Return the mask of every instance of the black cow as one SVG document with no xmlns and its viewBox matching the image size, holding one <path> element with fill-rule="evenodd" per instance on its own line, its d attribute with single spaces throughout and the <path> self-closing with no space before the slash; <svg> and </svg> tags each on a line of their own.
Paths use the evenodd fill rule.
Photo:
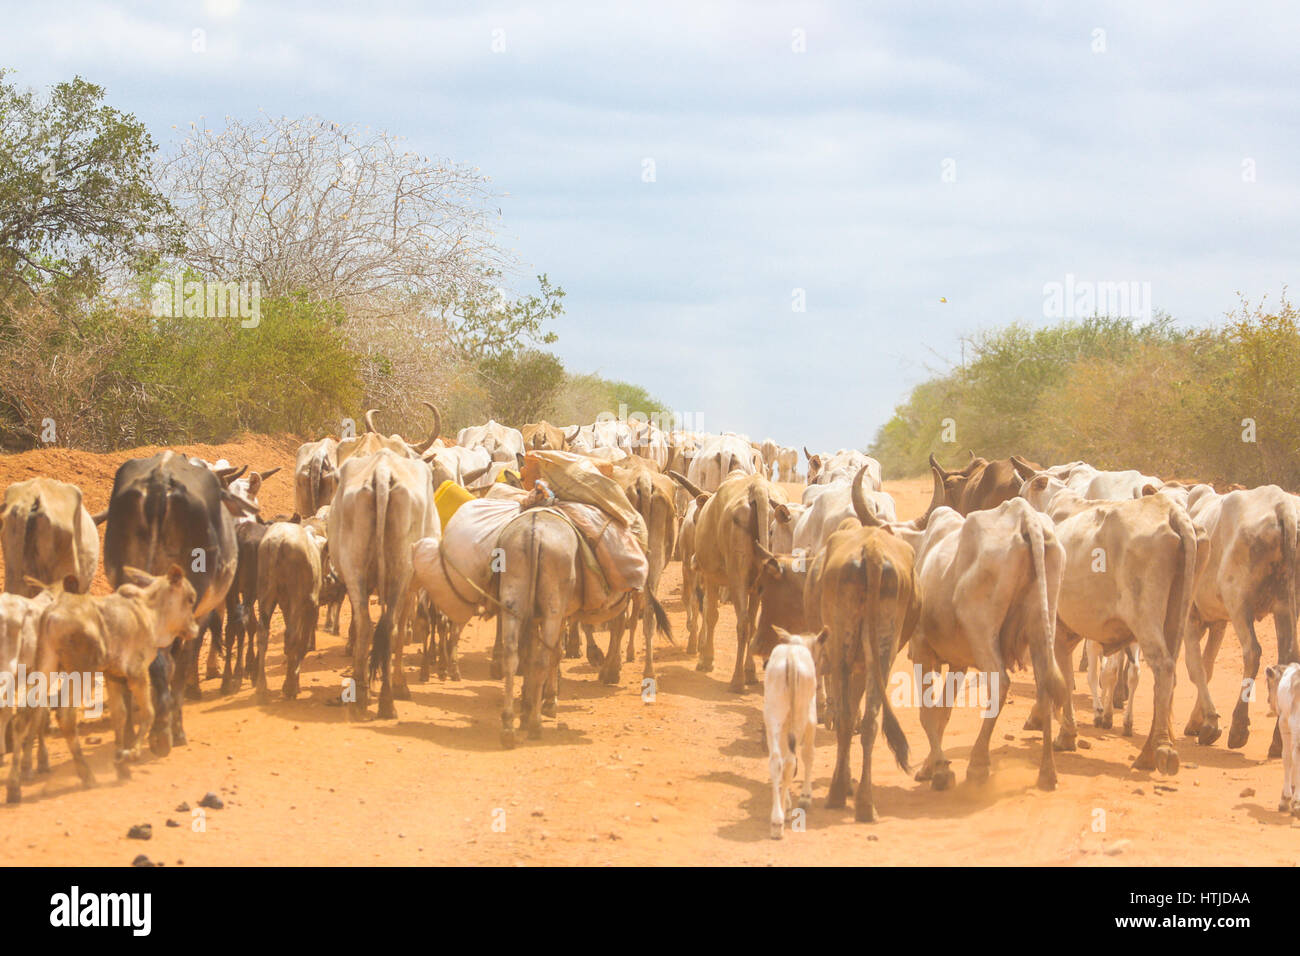
<svg viewBox="0 0 1300 956">
<path fill-rule="evenodd" d="M 237 552 L 234 515 L 256 514 L 256 507 L 225 487 L 216 473 L 174 452 L 165 450 L 149 458 L 127 460 L 117 470 L 108 509 L 96 517 L 96 524 L 107 520 L 103 554 L 106 577 L 113 588 L 125 583 L 124 568 L 131 566 L 153 574 L 164 574 L 173 563 L 180 566 L 198 594 L 193 616 L 201 622 L 223 603 L 235 575 Z M 182 708 L 184 686 L 190 671 L 190 657 L 198 653 L 198 641 L 178 641 L 159 655 L 170 655 L 171 704 L 170 713 L 171 744 L 185 745 Z M 158 729 L 167 731 L 167 715 L 159 714 Z"/>
</svg>

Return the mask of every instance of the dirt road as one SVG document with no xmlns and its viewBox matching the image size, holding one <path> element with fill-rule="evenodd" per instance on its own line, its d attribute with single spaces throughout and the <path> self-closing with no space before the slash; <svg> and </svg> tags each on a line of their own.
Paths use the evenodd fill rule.
<svg viewBox="0 0 1300 956">
<path fill-rule="evenodd" d="M 820 729 L 808 830 L 768 839 L 769 788 L 761 725 L 761 687 L 739 696 L 726 690 L 734 654 L 734 616 L 724 607 L 719 624 L 717 670 L 701 675 L 682 651 L 685 629 L 678 565 L 669 567 L 663 592 L 679 646 L 658 642 L 659 689 L 653 704 L 640 696 L 641 661 L 625 665 L 620 686 L 601 685 L 585 661 L 564 662 L 558 718 L 546 721 L 542 738 L 503 752 L 498 741 L 501 685 L 487 676 L 492 629 L 483 623 L 465 632 L 461 683 L 411 681 L 414 701 L 397 703 L 398 720 L 350 722 L 342 709 L 330 706 L 348 669 L 340 639 L 320 631 L 317 652 L 307 657 L 300 699 L 256 706 L 250 688 L 221 698 L 216 681 L 205 681 L 202 702 L 187 704 L 188 746 L 135 766 L 132 780 L 118 784 L 111 766 L 111 731 L 106 720 L 82 727 L 100 787 L 82 791 L 60 738 L 51 743 L 53 772 L 26 786 L 23 805 L 0 807 L 0 864 L 128 864 L 140 851 L 170 866 L 285 864 L 1089 864 L 1295 864 L 1300 858 L 1300 827 L 1275 809 L 1281 782 L 1281 762 L 1264 760 L 1272 729 L 1262 699 L 1254 704 L 1251 740 L 1241 752 L 1178 739 L 1182 770 L 1172 779 L 1129 769 L 1152 717 L 1149 673 L 1139 688 L 1135 738 L 1093 728 L 1084 675 L 1076 675 L 1080 738 L 1091 748 L 1058 755 L 1059 788 L 1048 794 L 1034 788 L 1041 737 L 1021 730 L 1032 700 L 1032 675 L 1019 673 L 993 739 L 993 773 L 987 785 L 965 784 L 965 761 L 979 721 L 974 709 L 955 710 L 946 739 L 960 783 L 953 791 L 935 792 L 901 772 L 880 742 L 875 761 L 877 824 L 857 824 L 851 811 L 823 808 L 834 752 L 833 734 Z M 81 484 L 92 512 L 105 506 L 116 464 L 140 451 L 109 456 L 54 450 L 0 458 L 0 485 L 43 473 Z M 235 446 L 193 446 L 192 453 L 286 471 L 268 480 L 261 497 L 265 514 L 291 511 L 294 438 L 252 438 Z M 1230 634 L 1211 685 L 1221 712 L 1228 715 L 1240 681 L 1240 650 Z M 885 482 L 905 519 L 922 511 L 930 495 L 927 481 Z M 1195 695 L 1180 661 L 1174 727 L 1180 730 Z M 226 805 L 198 820 L 176 806 L 196 803 L 209 790 L 222 795 Z M 916 712 L 899 713 L 916 761 L 926 749 Z M 270 654 L 271 688 L 277 694 L 283 673 L 279 616 Z M 1267 663 L 1277 658 L 1271 621 L 1259 628 Z M 131 825 L 149 822 L 154 831 L 148 843 L 126 838 Z"/>
</svg>

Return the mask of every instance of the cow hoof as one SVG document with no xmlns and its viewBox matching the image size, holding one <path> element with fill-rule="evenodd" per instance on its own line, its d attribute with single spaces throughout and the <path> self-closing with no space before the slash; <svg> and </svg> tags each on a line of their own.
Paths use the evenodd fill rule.
<svg viewBox="0 0 1300 956">
<path fill-rule="evenodd" d="M 1095 721 L 1095 726 L 1105 729 L 1113 729 L 1113 715 L 1104 715 Z"/>
<path fill-rule="evenodd" d="M 1292 812 L 1292 807 L 1288 798 L 1284 796 L 1280 801 L 1278 805 L 1278 810 L 1283 813 Z"/>
<path fill-rule="evenodd" d="M 1155 760 L 1157 770 L 1161 773 L 1172 776 L 1177 774 L 1180 766 L 1179 758 L 1176 752 L 1170 747 L 1157 748 Z"/>
<path fill-rule="evenodd" d="M 1063 730 L 1058 733 L 1056 738 L 1053 742 L 1053 749 L 1059 751 L 1071 752 L 1077 749 L 1077 734 L 1068 734 Z"/>
<path fill-rule="evenodd" d="M 452 669 L 449 673 L 449 679 L 455 682 L 458 682 L 462 680 L 461 674 L 458 668 Z"/>
<path fill-rule="evenodd" d="M 1267 755 L 1268 759 L 1273 759 L 1281 757 L 1281 745 L 1279 740 L 1275 739 L 1270 745 Z"/>
<path fill-rule="evenodd" d="M 1227 745 L 1229 749 L 1239 749 L 1245 745 L 1249 736 L 1249 730 L 1248 725 L 1244 722 L 1240 722 L 1234 719 L 1230 729 Z"/>
<path fill-rule="evenodd" d="M 1057 777 L 1055 772 L 1040 771 L 1037 781 L 1037 787 L 1042 790 L 1047 791 L 1054 791 L 1057 786 Z"/>
<path fill-rule="evenodd" d="M 949 789 L 955 782 L 955 775 L 948 767 L 934 770 L 931 780 L 932 789 L 938 791 L 943 791 Z"/>
<path fill-rule="evenodd" d="M 826 809 L 840 809 L 846 806 L 846 795 L 828 794 L 825 805 Z"/>
<path fill-rule="evenodd" d="M 1134 733 L 1133 725 L 1127 723 L 1122 729 L 1122 736 L 1127 737 L 1132 737 Z M 1216 740 L 1218 736 L 1217 731 L 1211 741 L 1211 744 L 1215 738 Z"/>
<path fill-rule="evenodd" d="M 185 688 L 183 694 L 183 698 L 188 701 L 199 701 L 202 699 L 201 690 L 196 686 L 190 685 Z"/>
<path fill-rule="evenodd" d="M 599 680 L 606 685 L 617 685 L 620 681 L 620 670 L 616 669 L 612 670 L 606 668 L 602 668 L 599 674 Z"/>
<path fill-rule="evenodd" d="M 1198 743 L 1202 746 L 1209 746 L 1215 743 L 1221 737 L 1222 732 L 1217 726 L 1203 725 L 1195 732 Z M 1130 727 L 1127 734 L 1131 734 L 1131 729 Z"/>
<path fill-rule="evenodd" d="M 1041 720 L 1037 714 L 1031 712 L 1024 724 L 1022 730 L 1027 731 L 1038 731 L 1042 729 L 1042 725 Z"/>
<path fill-rule="evenodd" d="M 491 679 L 495 680 L 499 680 L 503 678 L 502 666 L 500 662 L 496 660 L 491 661 L 489 670 Z"/>
<path fill-rule="evenodd" d="M 1293 817 L 1300 817 L 1300 801 L 1293 799 L 1289 806 L 1289 811 Z"/>
<path fill-rule="evenodd" d="M 812 797 L 800 797 L 797 806 L 798 809 L 803 811 L 806 813 L 811 810 L 812 804 Z"/>
<path fill-rule="evenodd" d="M 770 825 L 770 837 L 774 840 L 779 840 L 783 839 L 784 829 L 783 823 L 772 822 Z"/>
<path fill-rule="evenodd" d="M 539 721 L 536 723 L 530 723 L 527 730 L 527 737 L 534 740 L 542 738 L 542 727 Z"/>
<path fill-rule="evenodd" d="M 268 690 L 259 687 L 255 694 L 255 701 L 260 706 L 266 706 L 270 704 L 270 695 Z"/>
<path fill-rule="evenodd" d="M 417 680 L 422 683 L 427 683 L 431 678 L 431 672 L 429 668 L 423 665 L 419 670 Z M 444 680 L 446 676 L 445 673 L 440 675 Z"/>
<path fill-rule="evenodd" d="M 131 779 L 131 773 L 124 758 L 115 762 L 115 769 L 118 781 L 126 781 Z"/>
<path fill-rule="evenodd" d="M 986 764 L 969 764 L 966 778 L 968 782 L 979 784 L 987 782 L 990 774 L 990 767 Z"/>
<path fill-rule="evenodd" d="M 605 654 L 593 645 L 587 649 L 586 658 L 589 664 L 593 667 L 599 668 L 604 662 Z"/>
<path fill-rule="evenodd" d="M 381 701 L 378 708 L 378 715 L 379 719 L 396 719 L 397 716 L 394 704 L 390 701 Z"/>
<path fill-rule="evenodd" d="M 855 819 L 857 822 L 872 823 L 876 821 L 876 816 L 873 803 L 869 801 L 855 803 Z"/>
<path fill-rule="evenodd" d="M 6 790 L 6 802 L 9 804 L 17 804 L 21 802 L 21 787 L 9 785 Z"/>
<path fill-rule="evenodd" d="M 924 782 L 932 779 L 934 769 L 932 766 L 924 765 L 914 774 L 914 780 L 920 782 Z"/>
<path fill-rule="evenodd" d="M 551 718 L 556 717 L 557 711 L 557 703 L 554 699 L 543 701 L 541 708 L 541 714 L 546 717 Z"/>
<path fill-rule="evenodd" d="M 408 701 L 412 700 L 412 696 L 408 686 L 404 684 L 393 687 L 393 696 L 395 700 L 399 700 Z"/>
<path fill-rule="evenodd" d="M 172 742 L 169 735 L 165 734 L 151 735 L 149 744 L 151 753 L 158 757 L 166 757 L 170 752 L 172 746 Z"/>
<path fill-rule="evenodd" d="M 516 744 L 516 737 L 513 729 L 503 728 L 500 734 L 501 745 L 506 749 L 513 749 Z"/>
<path fill-rule="evenodd" d="M 710 673 L 713 669 L 713 661 L 701 659 L 697 664 L 695 669 L 700 672 L 705 673 Z"/>
</svg>

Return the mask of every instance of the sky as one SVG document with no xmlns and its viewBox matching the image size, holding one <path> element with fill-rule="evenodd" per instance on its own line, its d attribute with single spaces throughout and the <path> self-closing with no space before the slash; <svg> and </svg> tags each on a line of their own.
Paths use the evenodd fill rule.
<svg viewBox="0 0 1300 956">
<path fill-rule="evenodd" d="M 1300 274 L 1300 82 L 1300 7 L 1292 3 L 862 3 L 672 2 L 277 3 L 261 0 L 121 4 L 0 2 L 0 66 L 17 70 L 10 80 L 39 89 L 77 74 L 105 87 L 109 104 L 140 117 L 165 152 L 198 118 L 316 115 L 335 122 L 367 124 L 406 137 L 417 150 L 479 166 L 500 193 L 507 245 L 519 256 L 521 290 L 543 271 L 567 293 L 554 349 L 568 367 L 637 383 L 708 431 L 732 430 L 819 450 L 865 446 L 915 384 L 961 360 L 962 338 L 1013 320 L 1042 326 L 1085 306 L 1074 294 L 1102 283 L 1134 283 L 1130 311 L 1163 310 L 1185 325 L 1212 324 L 1246 297 L 1275 299 Z"/>
</svg>

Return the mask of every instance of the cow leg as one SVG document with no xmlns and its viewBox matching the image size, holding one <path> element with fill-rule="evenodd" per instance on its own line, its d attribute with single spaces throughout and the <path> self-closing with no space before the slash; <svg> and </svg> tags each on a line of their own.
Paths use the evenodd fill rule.
<svg viewBox="0 0 1300 956">
<path fill-rule="evenodd" d="M 127 685 L 135 702 L 132 715 L 124 712 L 125 720 L 131 720 L 133 715 L 136 729 L 134 746 L 122 753 L 120 760 L 138 761 L 143 755 L 145 745 L 156 718 L 153 695 L 150 685 L 150 677 L 147 669 L 143 669 L 128 679 Z M 128 776 L 119 770 L 119 777 Z"/>
<path fill-rule="evenodd" d="M 570 621 L 566 627 L 565 646 L 565 657 L 569 659 L 575 659 L 581 656 L 581 642 L 578 629 L 576 622 Z"/>
<path fill-rule="evenodd" d="M 704 633 L 699 650 L 699 657 L 696 667 L 697 671 L 707 673 L 712 671 L 714 662 L 714 649 L 713 638 L 719 614 L 719 607 L 718 586 L 709 581 L 704 584 Z"/>
<path fill-rule="evenodd" d="M 501 715 L 501 727 L 500 738 L 503 746 L 509 749 L 515 747 L 514 683 L 519 660 L 519 635 L 520 623 L 512 616 L 506 621 L 507 614 L 504 610 L 498 614 L 498 631 L 501 637 L 502 655 L 500 663 L 503 682 L 503 709 Z"/>
<path fill-rule="evenodd" d="M 747 650 L 744 663 L 744 671 L 746 684 L 752 684 L 757 683 L 757 677 L 755 659 L 753 651 L 757 629 L 757 619 L 760 608 L 760 603 L 756 595 L 752 594 L 748 597 L 749 613 L 746 631 L 747 635 Z"/>
<path fill-rule="evenodd" d="M 1140 680 L 1141 660 L 1140 652 L 1134 644 L 1126 652 L 1129 657 L 1129 665 L 1127 669 L 1127 694 L 1122 732 L 1124 736 L 1129 737 L 1133 736 L 1134 716 L 1134 701 Z"/>
<path fill-rule="evenodd" d="M 1113 729 L 1115 691 L 1119 681 L 1119 661 L 1124 652 L 1123 648 L 1098 662 L 1098 691 L 1094 696 L 1094 725 L 1106 729 Z M 1100 646 L 1097 650 L 1097 656 L 1102 657 Z"/>
<path fill-rule="evenodd" d="M 735 611 L 736 625 L 736 658 L 728 689 L 734 693 L 743 693 L 745 689 L 745 664 L 749 649 L 750 629 L 750 596 L 747 588 L 738 585 L 733 581 L 731 585 L 731 602 Z M 710 652 L 713 648 L 711 633 L 710 635 Z M 751 602 L 756 605 L 757 601 Z"/>
<path fill-rule="evenodd" d="M 769 773 L 772 790 L 772 806 L 770 818 L 770 835 L 774 840 L 783 838 L 786 805 L 788 801 L 788 788 L 785 777 L 785 744 L 782 726 L 791 719 L 792 715 L 782 715 L 774 711 L 765 710 L 765 722 L 769 759 Z"/>
<path fill-rule="evenodd" d="M 921 703 L 920 720 L 929 744 L 929 752 L 915 776 L 916 781 L 930 781 L 934 790 L 945 790 L 953 784 L 955 777 L 942 748 L 942 738 L 951 714 L 951 708 L 941 693 L 937 702 L 927 704 L 924 687 L 943 686 L 944 676 L 940 670 L 940 661 L 931 655 L 927 654 L 916 660 L 921 666 L 921 686 L 917 691 Z"/>
<path fill-rule="evenodd" d="M 879 714 L 882 702 L 878 682 L 874 680 L 865 681 L 865 704 L 860 726 L 862 758 L 862 770 L 855 798 L 855 819 L 859 822 L 874 822 L 876 818 L 872 796 L 872 755 L 879 724 Z M 877 650 L 864 646 L 866 664 L 868 668 L 876 666 L 874 659 Z"/>
<path fill-rule="evenodd" d="M 387 625 L 389 629 L 389 648 L 387 653 L 381 654 L 378 663 L 381 683 L 377 714 L 380 719 L 395 719 L 397 715 L 394 702 L 394 659 L 401 646 L 401 628 L 400 619 L 395 622 L 394 617 L 397 613 L 394 604 L 389 604 L 386 609 L 381 605 L 380 627 Z M 383 620 L 386 614 L 388 621 Z M 409 690 L 406 697 L 409 699 Z"/>
<path fill-rule="evenodd" d="M 682 596 L 686 614 L 687 639 L 686 654 L 699 654 L 700 606 L 700 594 L 693 574 L 688 574 L 683 564 Z"/>
<path fill-rule="evenodd" d="M 422 649 L 418 679 L 422 684 L 430 680 L 437 653 L 440 636 L 438 627 L 427 613 L 423 602 L 417 602 L 412 622 L 412 633 L 413 643 Z M 440 676 L 444 680 L 446 675 L 444 662 Z"/>
<path fill-rule="evenodd" d="M 1175 659 L 1165 643 L 1163 632 L 1158 623 L 1156 628 L 1151 634 L 1139 635 L 1139 646 L 1151 669 L 1154 686 L 1154 710 L 1151 730 L 1141 752 L 1133 765 L 1134 769 L 1147 770 L 1155 769 L 1164 774 L 1176 774 L 1179 768 L 1179 759 L 1173 747 L 1169 731 L 1175 675 Z"/>
<path fill-rule="evenodd" d="M 6 802 L 13 804 L 21 802 L 21 790 L 22 774 L 20 752 L 27 744 L 30 735 L 36 731 L 36 714 L 33 709 L 24 707 L 17 710 L 10 725 L 13 733 L 13 754 L 6 787 Z"/>
<path fill-rule="evenodd" d="M 1010 677 L 999 655 L 995 652 L 990 661 L 982 666 L 977 662 L 978 672 L 973 681 L 989 680 L 995 683 L 991 689 L 997 696 L 997 703 L 991 712 L 986 711 L 982 717 L 980 728 L 971 750 L 968 763 L 967 781 L 984 782 L 989 778 L 991 765 L 990 746 L 993 732 L 1009 691 Z M 1052 747 L 1051 729 L 1052 701 L 1047 689 L 1046 675 L 1036 682 L 1040 685 L 1036 696 L 1042 720 L 1043 746 L 1045 752 L 1040 767 L 1039 782 L 1043 789 L 1053 789 L 1055 785 L 1054 765 L 1051 757 Z M 967 694 L 971 690 L 968 681 Z M 990 694 L 989 703 L 993 700 Z"/>
<path fill-rule="evenodd" d="M 1281 668 L 1296 660 L 1295 633 L 1296 622 L 1291 620 L 1284 604 L 1274 609 L 1273 617 L 1278 645 L 1278 664 Z M 1275 724 L 1273 735 L 1267 755 L 1269 759 L 1283 756 L 1283 742 L 1280 730 L 1282 720 L 1281 715 Z"/>
<path fill-rule="evenodd" d="M 594 641 L 594 626 L 586 624 L 579 624 L 575 622 L 572 627 L 579 628 L 580 626 L 585 638 L 585 652 L 588 663 L 595 668 L 600 668 L 604 662 L 605 654 Z"/>
<path fill-rule="evenodd" d="M 445 648 L 443 652 L 443 659 L 447 670 L 448 678 L 453 681 L 458 681 L 462 680 L 459 664 L 459 643 L 464 627 L 462 623 L 447 621 Z"/>
<path fill-rule="evenodd" d="M 826 801 L 827 808 L 841 808 L 845 806 L 851 781 L 850 752 L 852 741 L 857 728 L 857 717 L 864 687 L 863 674 L 859 671 L 850 671 L 847 662 L 832 661 L 831 669 L 837 676 L 837 696 L 840 702 L 840 708 L 836 718 L 837 748 L 836 763 Z"/>
<path fill-rule="evenodd" d="M 119 780 L 130 780 L 130 772 L 127 765 L 135 748 L 134 743 L 129 747 L 126 742 L 126 726 L 131 717 L 124 683 L 116 679 L 107 679 L 105 686 L 109 716 L 114 736 L 114 766 Z M 138 733 L 132 734 L 133 742 L 141 739 L 146 731 L 142 726 Z M 147 686 L 144 694 L 149 695 Z"/>
<path fill-rule="evenodd" d="M 269 649 L 269 635 L 271 620 L 276 604 L 276 600 L 264 601 L 261 604 L 256 637 L 258 662 L 265 662 Z M 264 665 L 258 667 L 253 683 L 255 688 L 255 700 L 260 705 L 269 705 L 270 699 L 267 683 L 267 669 Z M 283 608 L 282 613 L 285 619 L 285 636 L 286 650 L 292 634 L 291 628 L 292 622 Z"/>
<path fill-rule="evenodd" d="M 1084 641 L 1083 653 L 1087 663 L 1088 682 L 1093 705 L 1094 717 L 1094 726 L 1101 727 L 1110 726 L 1105 723 L 1105 707 L 1103 699 L 1105 694 L 1104 681 L 1104 667 L 1101 660 L 1103 653 L 1101 646 L 1095 641 Z"/>
<path fill-rule="evenodd" d="M 625 610 L 610 619 L 608 623 L 610 638 L 606 655 L 599 674 L 599 680 L 608 685 L 616 685 L 620 682 L 622 641 L 626 614 Z"/>
<path fill-rule="evenodd" d="M 502 678 L 502 660 L 504 652 L 502 630 L 503 630 L 501 613 L 497 613 L 496 618 L 495 637 L 490 662 L 490 679 L 498 680 Z M 570 625 L 576 629 L 576 623 Z"/>
<path fill-rule="evenodd" d="M 1242 647 L 1243 667 L 1243 677 L 1237 703 L 1234 707 L 1227 745 L 1231 749 L 1237 749 L 1244 746 L 1249 736 L 1249 704 L 1254 695 L 1254 687 L 1262 654 L 1262 649 L 1255 633 L 1254 620 L 1250 614 L 1238 612 L 1233 618 L 1233 625 Z M 1156 666 L 1155 660 L 1150 661 L 1154 673 Z"/>
<path fill-rule="evenodd" d="M 170 661 L 171 708 L 168 717 L 171 729 L 170 742 L 165 743 L 167 751 L 172 746 L 187 746 L 187 738 L 183 725 L 183 705 L 186 676 L 197 667 L 198 649 L 198 640 L 181 641 L 179 639 L 173 642 L 169 655 Z M 164 659 L 158 671 L 159 679 L 168 682 L 168 661 Z M 166 735 L 165 729 L 157 731 L 158 747 L 162 749 Z M 164 754 L 155 749 L 154 753 Z"/>
<path fill-rule="evenodd" d="M 1300 816 L 1300 737 L 1292 721 L 1292 715 L 1288 714 L 1281 718 L 1284 722 L 1284 754 L 1289 755 L 1290 768 L 1287 777 L 1290 782 L 1291 795 L 1289 810 L 1293 816 Z"/>
<path fill-rule="evenodd" d="M 1221 735 L 1219 720 L 1208 685 L 1211 662 L 1208 667 L 1202 655 L 1201 640 L 1206 631 L 1206 627 L 1194 610 L 1187 629 L 1185 666 L 1189 677 L 1197 688 L 1197 699 L 1184 730 L 1184 735 L 1197 735 L 1199 745 L 1207 746 L 1213 744 Z M 1226 622 L 1216 622 L 1209 625 L 1212 643 L 1217 647 L 1222 638 Z"/>
<path fill-rule="evenodd" d="M 536 689 L 528 727 L 529 737 L 535 739 L 541 736 L 541 716 L 555 717 L 556 710 L 557 677 L 561 653 L 561 643 L 563 620 L 559 614 L 548 614 L 534 625 L 535 629 L 531 659 Z"/>
<path fill-rule="evenodd" d="M 78 775 L 85 788 L 93 788 L 97 782 L 81 746 L 77 730 L 78 708 L 73 706 L 70 707 L 59 707 L 56 711 L 60 728 L 72 757 Z"/>
<path fill-rule="evenodd" d="M 635 648 L 636 628 L 635 623 L 640 616 L 644 601 L 639 592 L 629 600 L 626 613 L 628 621 L 627 630 L 626 662 L 631 663 L 635 662 Z"/>
<path fill-rule="evenodd" d="M 369 655 L 373 626 L 369 617 L 368 590 L 362 592 L 349 586 L 349 602 L 351 613 L 350 640 L 353 662 L 352 677 L 355 697 L 352 709 L 356 717 L 365 717 L 369 702 Z"/>
<path fill-rule="evenodd" d="M 393 606 L 398 608 L 393 635 L 393 656 L 392 667 L 393 697 L 407 701 L 413 699 L 406 679 L 403 662 L 403 652 L 406 633 L 410 627 L 414 609 L 414 596 L 408 593 L 397 598 Z"/>
<path fill-rule="evenodd" d="M 812 771 L 815 748 L 816 730 L 816 722 L 810 722 L 805 725 L 800 745 L 801 749 L 800 757 L 803 777 L 800 799 L 797 806 L 806 813 L 811 809 L 812 801 Z"/>
</svg>

